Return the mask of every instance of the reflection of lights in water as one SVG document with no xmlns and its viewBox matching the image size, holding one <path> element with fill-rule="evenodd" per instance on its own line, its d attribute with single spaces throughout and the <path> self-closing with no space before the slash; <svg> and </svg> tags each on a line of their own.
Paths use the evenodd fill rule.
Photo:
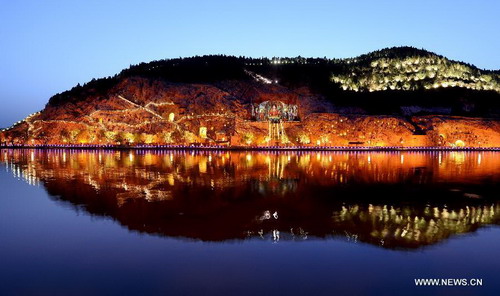
<svg viewBox="0 0 500 296">
<path fill-rule="evenodd" d="M 207 169 L 207 162 L 203 160 L 199 160 L 201 161 L 198 163 L 199 172 L 203 174 L 204 173 L 206 173 Z"/>
<path fill-rule="evenodd" d="M 253 160 L 252 159 L 252 158 L 251 154 L 247 154 L 246 156 L 246 160 L 249 161 Z"/>
<path fill-rule="evenodd" d="M 175 184 L 174 175 L 171 173 L 167 175 L 167 182 L 168 182 L 170 186 L 174 186 Z"/>
<path fill-rule="evenodd" d="M 270 211 L 269 210 L 265 210 L 267 211 L 264 211 L 263 216 L 262 214 L 260 218 L 259 218 L 261 221 L 270 219 L 271 217 Z"/>
<path fill-rule="evenodd" d="M 367 224 L 371 229 L 370 236 L 375 240 L 377 239 L 384 244 L 390 239 L 394 244 L 394 240 L 406 243 L 427 244 L 439 241 L 447 237 L 453 233 L 460 233 L 469 232 L 477 226 L 477 223 L 486 224 L 494 223 L 499 220 L 495 216 L 500 207 L 498 204 L 495 206 L 467 206 L 463 208 L 455 210 L 449 210 L 446 206 L 442 207 L 434 207 L 432 213 L 427 205 L 423 213 L 409 208 L 391 206 L 389 211 L 386 211 L 388 205 L 369 205 L 366 210 L 361 209 L 356 205 L 347 207 L 343 206 L 340 211 L 333 213 L 334 222 L 342 225 L 345 223 L 349 224 L 361 218 L 369 224 Z M 348 240 L 357 240 L 359 234 L 354 234 L 346 231 L 345 233 Z M 377 221 L 376 225 L 367 221 Z"/>
<path fill-rule="evenodd" d="M 273 230 L 272 234 L 273 236 L 273 240 L 274 242 L 278 242 L 280 238 L 280 232 L 277 230 Z"/>
<path fill-rule="evenodd" d="M 400 163 L 403 164 L 404 164 L 404 155 L 401 155 L 400 159 Z"/>
<path fill-rule="evenodd" d="M 462 165 L 465 161 L 465 152 L 451 152 L 450 155 L 451 159 L 458 165 Z"/>
<path fill-rule="evenodd" d="M 403 156 L 396 153 L 319 153 L 297 152 L 291 155 L 280 153 L 254 153 L 224 152 L 224 154 L 195 152 L 192 157 L 182 152 L 154 152 L 138 150 L 134 153 L 119 151 L 99 152 L 68 150 L 60 151 L 37 151 L 27 150 L 8 153 L 4 150 L 0 155 L 6 164 L 6 169 L 11 169 L 15 175 L 33 185 L 48 178 L 55 178 L 61 180 L 78 180 L 95 188 L 109 187 L 126 189 L 131 195 L 149 190 L 151 200 L 156 199 L 159 194 L 152 185 L 159 186 L 208 185 L 221 190 L 240 185 L 251 180 L 257 180 L 256 186 L 260 186 L 262 194 L 277 193 L 281 195 L 296 192 L 305 186 L 304 181 L 322 185 L 347 184 L 356 176 L 363 177 L 358 179 L 367 184 L 374 182 L 392 183 L 413 180 L 414 173 L 406 168 L 426 167 L 418 172 L 424 174 L 421 182 L 460 182 L 464 180 L 477 180 L 485 176 L 497 176 L 500 159 L 498 154 L 487 152 L 447 152 L 419 153 L 405 152 Z M 435 216 L 430 206 L 430 215 L 436 219 L 449 215 L 448 221 L 454 216 L 461 216 L 460 211 L 448 212 L 439 209 Z M 458 193 L 466 198 L 478 199 L 477 193 L 472 190 Z M 227 156 L 228 162 L 223 166 L 213 154 Z M 200 165 L 202 171 L 210 172 L 209 176 L 196 176 Z M 326 161 L 327 157 L 333 161 L 330 165 L 315 160 L 318 156 Z M 252 159 L 252 169 L 245 165 L 247 153 Z M 118 161 L 120 154 L 128 159 L 124 162 Z M 208 168 L 206 162 L 212 155 L 212 163 Z M 296 158 L 293 162 L 285 163 L 292 155 Z M 433 166 L 437 157 L 442 166 Z M 136 160 L 135 164 L 128 162 L 131 155 Z M 29 166 L 18 165 L 23 161 L 29 162 Z M 366 156 L 372 166 L 366 166 Z M 398 221 L 402 221 L 407 217 L 403 215 Z M 394 169 L 403 166 L 403 171 Z M 268 166 L 270 175 L 267 179 Z M 274 212 L 270 212 L 272 220 Z M 399 234 L 403 232 L 403 224 Z M 467 215 L 464 208 L 463 215 Z M 100 164 L 101 159 L 105 165 Z"/>
<path fill-rule="evenodd" d="M 302 237 L 303 240 L 307 240 L 308 238 L 308 232 L 305 231 L 301 228 L 299 228 L 299 233 Z"/>
</svg>

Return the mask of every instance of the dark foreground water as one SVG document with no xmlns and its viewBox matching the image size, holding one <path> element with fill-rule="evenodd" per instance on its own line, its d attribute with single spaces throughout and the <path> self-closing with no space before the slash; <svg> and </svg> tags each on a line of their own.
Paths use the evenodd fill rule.
<svg viewBox="0 0 500 296">
<path fill-rule="evenodd" d="M 378 153 L 374 152 L 284 153 L 257 153 L 141 151 L 0 150 L 0 295 L 349 295 L 499 295 L 500 288 L 500 154 L 491 152 Z M 457 286 L 421 287 L 414 284 L 418 278 L 482 280 L 482 286 Z"/>
</svg>

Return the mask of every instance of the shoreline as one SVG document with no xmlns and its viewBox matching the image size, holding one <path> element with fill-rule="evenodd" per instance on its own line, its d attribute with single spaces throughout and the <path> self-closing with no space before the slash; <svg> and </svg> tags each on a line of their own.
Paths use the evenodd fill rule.
<svg viewBox="0 0 500 296">
<path fill-rule="evenodd" d="M 500 152 L 500 147 L 391 147 L 362 147 L 340 146 L 252 146 L 208 146 L 174 145 L 153 145 L 127 146 L 105 145 L 37 145 L 33 146 L 27 145 L 11 145 L 7 146 L 0 146 L 0 149 L 30 149 L 49 150 L 66 149 L 89 150 L 195 150 L 214 151 L 212 150 L 223 151 L 489 151 Z"/>
</svg>

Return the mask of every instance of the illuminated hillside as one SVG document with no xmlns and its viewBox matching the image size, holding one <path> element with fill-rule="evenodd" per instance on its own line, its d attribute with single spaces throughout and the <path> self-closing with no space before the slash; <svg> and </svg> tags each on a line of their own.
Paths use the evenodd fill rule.
<svg viewBox="0 0 500 296">
<path fill-rule="evenodd" d="M 500 147 L 500 93 L 498 72 L 482 70 L 464 63 L 451 61 L 433 53 L 409 47 L 400 47 L 377 51 L 351 59 L 301 58 L 253 58 L 222 56 L 208 56 L 163 60 L 135 65 L 112 77 L 95 79 L 52 97 L 43 111 L 31 114 L 0 133 L 0 145 L 56 145 L 60 144 L 109 145 L 172 144 L 195 145 L 262 146 L 277 145 L 340 146 L 359 145 L 371 147 L 390 146 Z"/>
<path fill-rule="evenodd" d="M 405 90 L 412 90 L 455 87 L 477 90 L 493 90 L 500 93 L 500 77 L 497 72 L 480 70 L 474 66 L 452 61 L 444 57 L 426 51 L 405 47 L 382 50 L 364 55 L 357 58 L 342 60 L 343 70 L 332 75 L 332 81 L 339 84 L 343 90 L 362 91 Z"/>
<path fill-rule="evenodd" d="M 339 59 L 294 57 L 253 58 L 216 55 L 160 60 L 131 66 L 112 77 L 94 79 L 83 86 L 79 85 L 70 90 L 54 96 L 50 99 L 50 104 L 56 105 L 62 102 L 83 99 L 92 95 L 105 95 L 108 90 L 124 79 L 132 77 L 141 77 L 179 83 L 216 83 L 222 81 L 257 81 L 264 84 L 278 84 L 291 89 L 306 87 L 316 94 L 324 96 L 327 100 L 338 104 L 347 99 L 352 107 L 362 105 L 365 97 L 354 97 L 353 101 L 349 94 L 342 91 L 370 92 L 383 91 L 406 91 L 405 96 L 412 97 L 411 91 L 434 90 L 431 92 L 417 93 L 424 102 L 423 96 L 433 96 L 432 101 L 438 100 L 437 104 L 450 105 L 452 100 L 458 100 L 465 96 L 478 100 L 486 95 L 490 104 L 497 109 L 500 98 L 500 75 L 498 71 L 481 70 L 472 65 L 451 60 L 431 52 L 411 47 L 395 47 L 376 51 L 355 58 Z M 446 92 L 450 88 L 463 89 L 462 95 Z M 441 103 L 439 97 L 446 97 Z M 383 94 L 390 97 L 391 92 Z M 441 92 L 434 96 L 436 90 Z M 495 103 L 490 99 L 495 98 Z"/>
</svg>

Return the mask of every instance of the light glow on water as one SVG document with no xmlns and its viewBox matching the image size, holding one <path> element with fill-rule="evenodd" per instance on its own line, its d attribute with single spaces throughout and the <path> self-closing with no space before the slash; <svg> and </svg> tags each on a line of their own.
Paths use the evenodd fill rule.
<svg viewBox="0 0 500 296">
<path fill-rule="evenodd" d="M 213 292 L 238 293 L 242 282 L 254 284 L 245 286 L 248 295 L 274 293 L 301 294 L 319 287 L 326 291 L 344 294 L 393 295 L 414 291 L 413 278 L 472 276 L 482 278 L 486 284 L 476 293 L 487 295 L 500 287 L 495 280 L 500 261 L 496 259 L 500 241 L 500 155 L 493 152 L 224 152 L 182 151 L 42 150 L 7 149 L 0 152 L 0 184 L 5 192 L 0 199 L 0 258 L 2 262 L 0 278 L 8 282 L 21 282 L 40 277 L 39 269 L 25 266 L 38 266 L 45 271 L 45 280 L 30 284 L 37 293 L 73 294 L 76 285 L 79 291 L 91 294 L 90 286 L 122 294 L 131 292 L 101 280 L 107 278 L 143 287 L 142 294 L 185 292 L 202 295 Z M 64 279 L 69 272 L 85 279 L 85 286 Z M 33 294 L 28 291 L 13 288 L 9 294 Z M 359 283 L 372 282 L 369 290 L 361 289 Z M 427 290 L 431 295 L 445 290 Z M 137 278 L 138 271 L 145 276 Z"/>
</svg>

